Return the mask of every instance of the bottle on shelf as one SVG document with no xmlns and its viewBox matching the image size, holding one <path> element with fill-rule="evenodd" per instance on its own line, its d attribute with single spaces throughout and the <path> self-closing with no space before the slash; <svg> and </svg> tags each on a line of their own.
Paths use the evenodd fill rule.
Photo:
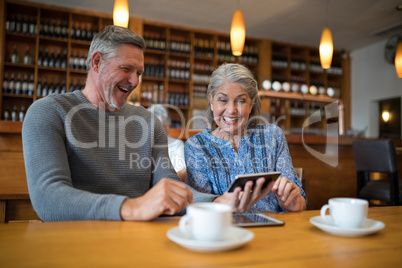
<svg viewBox="0 0 402 268">
<path fill-rule="evenodd" d="M 80 52 L 76 51 L 74 59 L 74 69 L 79 69 L 80 63 L 79 53 Z"/>
<path fill-rule="evenodd" d="M 157 84 L 154 84 L 153 86 L 152 101 L 155 104 L 159 103 L 158 102 L 158 94 L 159 90 L 158 90 L 159 88 Z"/>
<path fill-rule="evenodd" d="M 68 22 L 66 21 L 64 21 L 60 23 L 61 25 L 61 30 L 60 37 L 63 38 L 68 38 Z"/>
<path fill-rule="evenodd" d="M 58 38 L 62 37 L 61 28 L 62 28 L 61 23 L 61 21 L 60 20 L 56 20 L 54 31 L 54 36 Z"/>
<path fill-rule="evenodd" d="M 15 92 L 15 88 L 13 87 L 15 87 L 14 72 L 12 72 L 10 78 L 9 82 L 8 83 L 8 93 L 13 94 Z"/>
<path fill-rule="evenodd" d="M 76 30 L 75 25 L 72 25 L 70 32 L 70 37 L 71 39 L 75 39 L 76 35 Z"/>
<path fill-rule="evenodd" d="M 29 83 L 28 78 L 28 74 L 26 73 L 25 72 L 21 87 L 21 94 L 23 95 L 27 95 L 28 91 L 28 85 Z"/>
<path fill-rule="evenodd" d="M 30 96 L 33 96 L 34 92 L 34 76 L 35 75 L 31 74 L 28 82 L 28 90 L 27 94 Z"/>
<path fill-rule="evenodd" d="M 54 92 L 54 80 L 52 76 L 50 79 L 50 83 L 49 83 L 47 95 L 53 94 Z"/>
<path fill-rule="evenodd" d="M 42 61 L 42 66 L 44 67 L 48 67 L 49 65 L 49 51 L 47 46 L 45 49 L 45 50 Z"/>
<path fill-rule="evenodd" d="M 34 35 L 36 34 L 36 18 L 33 16 L 31 16 L 29 22 L 29 34 Z"/>
<path fill-rule="evenodd" d="M 41 18 L 39 28 L 39 33 L 42 37 L 44 35 L 44 31 L 45 25 L 44 27 L 45 23 L 44 18 Z"/>
<path fill-rule="evenodd" d="M 88 41 L 92 41 L 93 36 L 93 32 L 91 28 L 91 24 L 89 23 L 87 24 L 86 33 L 86 40 Z"/>
<path fill-rule="evenodd" d="M 40 47 L 39 52 L 37 64 L 38 66 L 42 66 L 43 64 L 43 56 L 44 58 L 43 53 L 43 49 L 44 48 Z"/>
<path fill-rule="evenodd" d="M 164 102 L 164 86 L 165 85 L 161 84 L 159 86 L 158 98 L 158 102 L 159 104 L 163 104 Z"/>
<path fill-rule="evenodd" d="M 4 109 L 3 120 L 8 121 L 10 120 L 11 115 L 9 106 L 6 106 L 6 107 L 5 111 Z"/>
<path fill-rule="evenodd" d="M 38 79 L 37 88 L 36 96 L 39 97 L 42 95 L 42 83 L 40 79 Z"/>
<path fill-rule="evenodd" d="M 22 122 L 23 122 L 23 121 L 25 117 L 25 109 L 24 105 L 22 105 L 19 113 L 19 121 Z"/>
<path fill-rule="evenodd" d="M 30 46 L 28 45 L 27 44 L 26 49 L 24 56 L 24 64 L 29 65 L 33 64 L 32 63 L 32 58 L 30 50 Z"/>
<path fill-rule="evenodd" d="M 17 122 L 17 116 L 18 114 L 17 107 L 15 104 L 11 113 L 11 121 L 15 122 L 16 120 Z"/>
<path fill-rule="evenodd" d="M 161 34 L 160 39 L 160 50 L 162 50 L 162 51 L 166 50 L 166 36 L 163 34 Z"/>
<path fill-rule="evenodd" d="M 8 93 L 8 75 L 7 71 L 4 75 L 2 90 L 3 93 Z"/>
<path fill-rule="evenodd" d="M 70 69 L 74 69 L 74 57 L 73 52 L 71 52 L 69 61 L 70 67 Z"/>
<path fill-rule="evenodd" d="M 56 68 L 61 68 L 61 64 L 62 60 L 61 51 L 59 48 L 58 51 L 56 55 L 54 66 Z"/>
<path fill-rule="evenodd" d="M 55 19 L 50 20 L 49 18 L 49 31 L 48 36 L 53 37 L 55 37 L 55 33 L 56 21 Z"/>
<path fill-rule="evenodd" d="M 10 32 L 15 32 L 16 30 L 16 16 L 13 12 L 11 15 L 10 25 L 9 28 Z"/>
<path fill-rule="evenodd" d="M 15 44 L 13 44 L 13 49 L 10 60 L 11 63 L 17 63 L 19 62 L 19 58 L 17 49 L 17 45 Z"/>
<path fill-rule="evenodd" d="M 66 93 L 66 82 L 67 81 L 63 80 L 61 85 L 60 94 L 62 94 Z"/>
<path fill-rule="evenodd" d="M 49 19 L 44 19 L 43 24 L 43 35 L 45 36 L 49 36 L 49 26 L 50 22 L 49 24 Z"/>
<path fill-rule="evenodd" d="M 16 17 L 15 30 L 15 32 L 20 33 L 22 32 L 22 20 L 21 15 L 19 12 Z"/>
<path fill-rule="evenodd" d="M 80 40 L 82 40 L 86 41 L 87 39 L 87 33 L 86 28 L 84 24 L 82 24 L 81 27 L 81 31 Z"/>
<path fill-rule="evenodd" d="M 5 27 L 6 32 L 10 32 L 11 17 L 11 13 L 8 13 L 6 18 L 6 22 Z"/>
<path fill-rule="evenodd" d="M 73 92 L 75 87 L 73 81 L 72 83 L 72 78 L 71 81 L 69 89 L 69 92 Z"/>
<path fill-rule="evenodd" d="M 49 58 L 48 65 L 48 67 L 54 68 L 55 66 L 55 59 L 54 48 L 52 48 L 51 51 Z"/>
<path fill-rule="evenodd" d="M 21 83 L 22 85 L 21 78 L 21 73 L 18 73 L 17 75 L 17 79 L 16 79 L 14 87 L 15 87 L 14 94 L 18 95 L 21 94 Z"/>
<path fill-rule="evenodd" d="M 59 67 L 63 68 L 67 68 L 67 49 L 64 49 L 62 58 L 61 59 L 61 66 Z"/>
<path fill-rule="evenodd" d="M 86 69 L 85 60 L 86 62 L 85 52 L 83 51 L 79 60 L 79 69 L 85 70 Z"/>
<path fill-rule="evenodd" d="M 81 39 L 81 30 L 78 23 L 76 23 L 75 26 L 75 34 L 74 39 L 79 40 Z"/>
<path fill-rule="evenodd" d="M 21 32 L 24 34 L 29 34 L 29 20 L 27 15 L 24 15 L 22 18 L 22 25 Z"/>
<path fill-rule="evenodd" d="M 60 78 L 59 77 L 55 85 L 54 89 L 54 93 L 56 94 L 60 94 L 61 86 L 60 82 Z"/>
<path fill-rule="evenodd" d="M 48 95 L 48 86 L 47 79 L 45 76 L 44 81 L 44 82 L 42 86 L 41 92 L 41 96 L 44 97 Z"/>
</svg>

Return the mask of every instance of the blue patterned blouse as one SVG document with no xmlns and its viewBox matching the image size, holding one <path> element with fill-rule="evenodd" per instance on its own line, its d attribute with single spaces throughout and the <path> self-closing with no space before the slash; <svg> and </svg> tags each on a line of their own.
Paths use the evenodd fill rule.
<svg viewBox="0 0 402 268">
<path fill-rule="evenodd" d="M 216 194 L 221 196 L 229 187 L 237 174 L 242 174 L 280 171 L 282 177 L 286 177 L 300 187 L 302 196 L 307 200 L 305 193 L 301 187 L 299 180 L 293 167 L 285 136 L 280 128 L 273 124 L 262 124 L 253 129 L 248 129 L 247 133 L 239 139 L 239 143 L 238 154 L 233 148 L 231 142 L 217 138 L 210 134 L 214 129 L 208 129 L 203 131 L 188 139 L 185 145 L 185 157 L 187 168 L 187 172 L 186 183 L 201 192 Z M 255 204 L 247 213 L 270 212 L 274 212 L 285 211 L 279 205 L 275 194 L 271 191 L 266 197 Z"/>
</svg>

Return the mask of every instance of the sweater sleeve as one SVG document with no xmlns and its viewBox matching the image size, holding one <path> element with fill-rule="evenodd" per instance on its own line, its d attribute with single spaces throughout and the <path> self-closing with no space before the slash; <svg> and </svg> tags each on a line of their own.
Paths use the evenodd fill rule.
<svg viewBox="0 0 402 268">
<path fill-rule="evenodd" d="M 160 122 L 156 120 L 155 133 L 155 143 L 152 150 L 152 154 L 155 164 L 153 174 L 153 185 L 155 185 L 160 179 L 165 178 L 169 178 L 177 181 L 181 181 L 174 169 L 169 159 L 167 141 L 167 136 Z M 214 200 L 217 196 L 212 194 L 202 193 L 190 186 L 188 186 L 193 193 L 193 198 L 195 202 L 210 202 Z M 180 215 L 184 212 L 182 211 L 179 215 Z"/>
<path fill-rule="evenodd" d="M 44 98 L 32 104 L 27 113 L 24 122 L 22 132 L 24 159 L 26 170 L 29 193 L 34 208 L 40 218 L 45 221 L 95 220 L 120 220 L 120 206 L 126 197 L 110 194 L 97 194 L 74 188 L 72 182 L 66 147 L 66 138 L 63 120 L 61 113 L 58 113 L 57 105 L 52 98 Z"/>
</svg>

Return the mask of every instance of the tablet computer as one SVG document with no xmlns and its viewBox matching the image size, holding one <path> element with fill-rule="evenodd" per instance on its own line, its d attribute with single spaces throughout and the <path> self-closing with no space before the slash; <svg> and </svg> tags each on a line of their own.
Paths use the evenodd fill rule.
<svg viewBox="0 0 402 268">
<path fill-rule="evenodd" d="M 237 175 L 231 186 L 229 188 L 228 192 L 233 192 L 236 187 L 241 187 L 242 191 L 244 189 L 245 183 L 249 181 L 253 181 L 255 186 L 255 181 L 261 177 L 265 177 L 265 182 L 263 186 L 263 188 L 267 186 L 269 182 L 274 181 L 280 177 L 281 172 L 267 172 L 265 173 L 257 173 L 251 174 Z"/>
<path fill-rule="evenodd" d="M 259 213 L 255 214 L 233 214 L 233 225 L 240 227 L 251 227 L 270 226 L 282 226 L 286 223 L 282 221 L 272 217 L 271 217 L 264 214 Z"/>
</svg>

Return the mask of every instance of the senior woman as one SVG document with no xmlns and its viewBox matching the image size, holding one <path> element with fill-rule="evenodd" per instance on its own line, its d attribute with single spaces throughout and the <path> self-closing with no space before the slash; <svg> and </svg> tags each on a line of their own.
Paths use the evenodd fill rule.
<svg viewBox="0 0 402 268">
<path fill-rule="evenodd" d="M 277 171 L 281 171 L 281 177 L 274 182 L 270 182 L 264 191 L 265 195 L 256 203 L 249 208 L 248 212 L 252 213 L 263 212 L 292 211 L 301 211 L 306 209 L 306 196 L 299 182 L 291 160 L 285 136 L 279 127 L 274 124 L 259 124 L 261 104 L 258 95 L 257 83 L 249 70 L 242 65 L 225 63 L 213 72 L 208 88 L 209 103 L 207 109 L 207 120 L 214 129 L 207 129 L 188 139 L 185 145 L 185 154 L 187 169 L 186 183 L 199 191 L 221 195 L 228 195 L 227 190 L 237 174 L 244 174 Z M 248 181 L 243 193 L 238 187 L 234 192 L 242 194 L 252 191 L 253 183 Z M 256 182 L 256 187 L 260 190 L 265 179 L 261 178 Z"/>
</svg>

